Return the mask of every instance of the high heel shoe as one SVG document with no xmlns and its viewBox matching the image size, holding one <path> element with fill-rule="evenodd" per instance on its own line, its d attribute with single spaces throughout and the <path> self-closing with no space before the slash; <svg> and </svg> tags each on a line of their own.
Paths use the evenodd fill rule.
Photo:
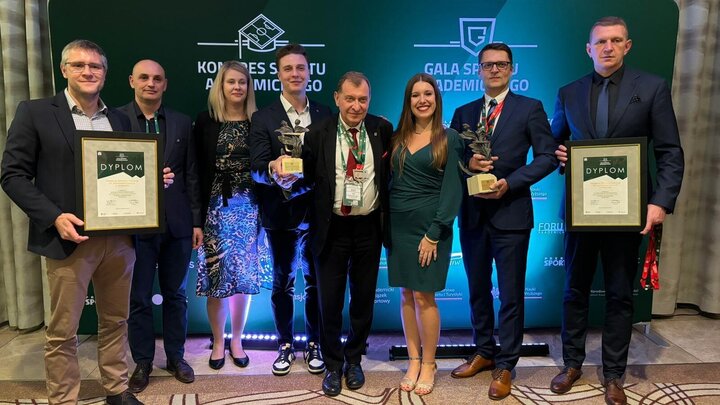
<svg viewBox="0 0 720 405">
<path fill-rule="evenodd" d="M 234 363 L 237 367 L 246 368 L 249 364 L 249 355 L 248 357 L 246 353 L 246 356 L 241 358 L 235 357 L 232 351 L 232 349 L 229 350 L 229 351 Z"/>
<path fill-rule="evenodd" d="M 421 396 L 429 394 L 433 391 L 434 385 L 434 377 L 437 370 L 437 365 L 435 361 L 431 362 L 422 362 L 421 365 L 433 365 L 433 381 L 429 382 L 422 381 L 418 381 L 415 386 L 414 392 L 418 395 Z"/>
<path fill-rule="evenodd" d="M 225 352 L 223 349 L 223 357 L 219 359 L 212 359 L 212 350 L 211 352 L 208 364 L 209 364 L 209 367 L 215 370 L 219 370 L 220 369 L 224 366 L 225 362 Z"/>
<path fill-rule="evenodd" d="M 405 376 L 401 380 L 399 386 L 402 391 L 409 392 L 413 391 L 416 385 L 417 381 L 417 375 L 414 380 L 409 378 Z M 409 362 L 410 361 L 421 361 L 421 357 L 408 357 Z"/>
</svg>

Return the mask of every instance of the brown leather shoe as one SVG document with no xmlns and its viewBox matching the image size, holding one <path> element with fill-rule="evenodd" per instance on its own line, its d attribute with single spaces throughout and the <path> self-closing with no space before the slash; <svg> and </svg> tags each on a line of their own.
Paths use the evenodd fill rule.
<svg viewBox="0 0 720 405">
<path fill-rule="evenodd" d="M 490 399 L 496 400 L 500 400 L 506 397 L 510 394 L 511 390 L 511 371 L 504 369 L 495 369 L 492 373 L 493 379 L 489 386 L 488 395 Z"/>
<path fill-rule="evenodd" d="M 627 398 L 624 392 L 623 385 L 619 379 L 615 378 L 607 381 L 605 386 L 606 388 L 605 396 L 604 396 L 606 404 L 611 405 L 627 405 Z"/>
<path fill-rule="evenodd" d="M 495 365 L 494 360 L 484 358 L 477 353 L 469 358 L 466 362 L 455 368 L 451 373 L 451 377 L 456 378 L 464 378 L 471 377 L 482 371 L 494 369 Z"/>
<path fill-rule="evenodd" d="M 550 386 L 551 391 L 557 394 L 562 394 L 566 393 L 571 390 L 573 385 L 582 375 L 582 371 L 571 367 L 567 367 L 559 374 L 552 379 Z"/>
</svg>

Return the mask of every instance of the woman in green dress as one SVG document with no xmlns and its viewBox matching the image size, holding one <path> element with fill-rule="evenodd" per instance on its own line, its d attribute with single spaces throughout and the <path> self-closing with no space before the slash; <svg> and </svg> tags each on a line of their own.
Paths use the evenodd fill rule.
<svg viewBox="0 0 720 405">
<path fill-rule="evenodd" d="M 391 247 L 388 251 L 389 286 L 400 287 L 402 292 L 401 317 L 410 360 L 407 372 L 400 383 L 400 389 L 422 395 L 429 394 L 433 388 L 436 369 L 435 354 L 440 332 L 440 318 L 434 292 L 444 290 L 449 266 L 453 237 L 452 226 L 461 204 L 462 192 L 462 180 L 458 164 L 464 149 L 464 144 L 457 132 L 442 125 L 442 100 L 435 78 L 421 72 L 412 77 L 406 86 L 399 126 L 393 139 L 392 160 L 392 180 L 390 188 L 390 229 Z"/>
</svg>

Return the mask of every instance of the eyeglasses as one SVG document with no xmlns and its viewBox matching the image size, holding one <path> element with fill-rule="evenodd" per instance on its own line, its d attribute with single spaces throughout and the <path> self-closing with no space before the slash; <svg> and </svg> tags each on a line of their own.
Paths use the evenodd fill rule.
<svg viewBox="0 0 720 405">
<path fill-rule="evenodd" d="M 104 72 L 105 68 L 102 64 L 91 63 L 75 62 L 66 62 L 65 65 L 69 66 L 69 70 L 73 73 L 81 73 L 85 70 L 85 65 L 89 67 L 91 74 L 98 75 Z"/>
<path fill-rule="evenodd" d="M 488 71 L 492 70 L 493 66 L 496 66 L 498 70 L 503 71 L 507 69 L 511 64 L 510 62 L 502 61 L 498 62 L 488 62 L 482 63 L 480 64 L 483 70 Z"/>
</svg>

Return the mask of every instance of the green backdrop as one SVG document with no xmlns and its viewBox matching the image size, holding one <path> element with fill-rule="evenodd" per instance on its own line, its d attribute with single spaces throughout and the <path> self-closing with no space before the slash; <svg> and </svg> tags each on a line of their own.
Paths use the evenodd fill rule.
<svg viewBox="0 0 720 405">
<path fill-rule="evenodd" d="M 442 88 L 445 120 L 449 122 L 455 108 L 482 95 L 482 85 L 477 76 L 477 51 L 488 42 L 505 42 L 512 47 L 516 64 L 510 87 L 517 93 L 540 99 L 551 118 L 557 88 L 591 71 L 591 62 L 584 51 L 590 25 L 602 15 L 619 15 L 627 21 L 634 44 L 626 63 L 671 80 L 677 32 L 678 10 L 673 0 L 608 0 L 600 2 L 569 0 L 509 0 L 459 1 L 399 0 L 393 1 L 365 0 L 359 9 L 357 3 L 325 0 L 296 3 L 258 0 L 197 2 L 174 0 L 99 2 L 87 0 L 50 0 L 50 21 L 54 66 L 58 65 L 63 45 L 76 38 L 90 39 L 101 45 L 107 53 L 110 67 L 102 99 L 115 107 L 127 103 L 133 95 L 126 80 L 136 60 L 152 57 L 164 66 L 170 83 L 164 100 L 167 105 L 193 116 L 206 108 L 207 91 L 221 61 L 237 59 L 247 63 L 253 76 L 260 108 L 275 100 L 280 89 L 274 70 L 274 49 L 289 42 L 303 43 L 308 49 L 311 73 L 308 94 L 313 99 L 333 106 L 332 94 L 339 76 L 349 69 L 365 72 L 372 84 L 371 111 L 396 123 L 401 109 L 403 88 L 408 78 L 421 70 L 435 76 Z M 560 324 L 564 271 L 562 253 L 563 223 L 558 214 L 562 196 L 562 178 L 554 173 L 532 188 L 536 225 L 531 237 L 526 286 L 526 327 L 556 326 Z M 437 294 L 444 328 L 469 328 L 467 285 L 457 236 L 446 290 Z M 400 330 L 399 291 L 388 286 L 383 259 L 378 283 L 374 330 Z M 274 331 L 268 290 L 255 297 L 246 330 L 268 332 Z M 189 286 L 190 332 L 208 332 L 204 299 L 194 296 L 195 264 L 191 263 Z M 604 293 L 600 276 L 592 291 L 592 323 L 602 320 Z M 637 291 L 635 321 L 650 321 L 651 294 Z M 94 306 L 90 303 L 83 317 L 81 333 L 95 331 Z M 58 91 L 66 86 L 63 77 L 56 72 L 55 83 Z M 302 303 L 302 287 L 297 286 L 296 304 Z M 302 329 L 300 309 L 296 324 Z M 87 303 L 94 302 L 90 291 Z"/>
</svg>

